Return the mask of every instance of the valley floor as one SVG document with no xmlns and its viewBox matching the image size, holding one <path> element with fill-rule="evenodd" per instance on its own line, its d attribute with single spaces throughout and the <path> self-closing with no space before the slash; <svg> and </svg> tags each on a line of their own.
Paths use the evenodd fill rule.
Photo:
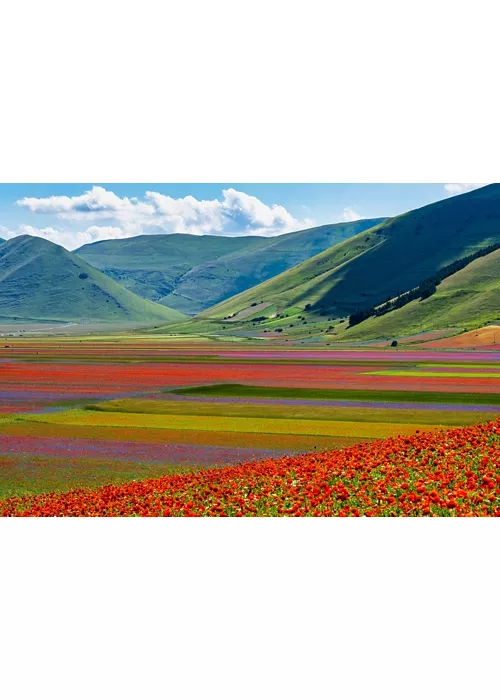
<svg viewBox="0 0 500 700">
<path fill-rule="evenodd" d="M 411 444 L 407 466 L 424 446 L 429 459 L 442 440 L 465 441 L 458 452 L 464 457 L 470 436 L 483 435 L 488 479 L 496 479 L 499 468 L 487 441 L 496 440 L 495 420 L 500 409 L 500 352 L 494 347 L 481 350 L 460 349 L 357 347 L 343 348 L 287 347 L 273 343 L 227 343 L 124 333 L 117 335 L 74 337 L 11 338 L 0 350 L 0 495 L 4 515 L 26 509 L 27 500 L 49 493 L 68 493 L 77 488 L 93 489 L 160 478 L 162 493 L 175 485 L 177 505 L 182 484 L 204 483 L 203 490 L 228 478 L 241 480 L 248 471 L 250 484 L 263 469 L 290 475 L 301 464 L 321 470 L 346 460 L 359 460 L 360 470 L 369 455 Z M 233 500 L 224 513 L 211 501 L 210 508 L 152 510 L 154 514 L 237 514 Z M 345 513 L 329 501 L 328 508 L 293 509 L 293 514 L 364 514 L 356 498 Z M 451 499 L 462 505 L 463 496 L 445 496 L 442 492 L 427 514 L 451 513 L 457 509 L 444 504 Z M 248 514 L 292 514 L 293 504 L 277 508 L 249 509 Z M 497 508 L 495 495 L 487 502 L 480 514 L 492 514 Z M 483 429 L 467 427 L 481 422 L 490 426 L 487 440 Z M 404 509 L 389 508 L 381 514 L 403 514 Z M 477 450 L 469 457 L 471 465 L 479 460 Z M 188 486 L 185 499 L 197 500 Z M 373 503 L 365 514 L 379 514 Z M 336 476 L 327 489 L 340 487 Z M 444 430 L 452 431 L 434 439 L 430 436 Z M 63 509 L 56 514 L 77 514 Z M 42 514 L 37 505 L 32 514 Z"/>
</svg>

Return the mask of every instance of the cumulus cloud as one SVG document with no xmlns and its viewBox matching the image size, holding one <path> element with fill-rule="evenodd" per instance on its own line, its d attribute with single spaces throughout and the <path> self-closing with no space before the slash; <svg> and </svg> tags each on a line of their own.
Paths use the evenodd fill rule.
<svg viewBox="0 0 500 700">
<path fill-rule="evenodd" d="M 81 195 L 71 197 L 65 196 L 53 196 L 44 198 L 26 197 L 15 202 L 19 205 L 27 208 L 36 213 L 53 214 L 62 219 L 69 219 L 78 220 L 104 218 L 127 218 L 133 213 L 135 217 L 144 216 L 150 216 L 154 214 L 154 208 L 146 203 L 126 197 L 121 198 L 111 191 L 99 186 L 95 187 Z"/>
<path fill-rule="evenodd" d="M 447 193 L 453 195 L 465 193 L 484 186 L 490 183 L 449 183 L 444 185 L 444 188 Z"/>
<path fill-rule="evenodd" d="M 343 217 L 344 221 L 349 222 L 351 222 L 359 220 L 362 218 L 360 214 L 357 213 L 353 207 L 345 207 L 343 211 Z"/>
<path fill-rule="evenodd" d="M 114 237 L 124 237 L 141 233 L 175 233 L 235 235 L 275 235 L 313 226 L 315 222 L 310 219 L 296 219 L 285 207 L 275 204 L 270 206 L 255 197 L 231 188 L 223 190 L 221 199 L 199 200 L 191 195 L 181 198 L 175 198 L 153 191 L 147 191 L 143 200 L 137 198 L 119 197 L 113 192 L 99 186 L 95 186 L 90 190 L 79 196 L 54 196 L 43 198 L 27 197 L 17 201 L 18 205 L 38 214 L 51 215 L 63 220 L 112 222 L 111 230 L 121 230 L 122 236 L 117 233 Z M 84 233 L 91 233 L 98 226 L 93 226 Z M 100 229 L 109 228 L 101 225 Z"/>
</svg>

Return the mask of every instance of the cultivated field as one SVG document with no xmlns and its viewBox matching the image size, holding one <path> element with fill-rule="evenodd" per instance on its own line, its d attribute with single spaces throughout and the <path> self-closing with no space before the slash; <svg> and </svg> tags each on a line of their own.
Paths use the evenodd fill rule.
<svg viewBox="0 0 500 700">
<path fill-rule="evenodd" d="M 500 404 L 500 351 L 365 348 L 308 350 L 247 343 L 176 342 L 157 336 L 124 335 L 82 338 L 13 338 L 0 351 L 0 495 L 2 514 L 210 514 L 318 515 L 341 514 L 489 514 L 498 511 L 497 415 Z M 311 499 L 310 488 L 321 490 Z M 488 428 L 467 427 L 479 423 Z"/>
</svg>

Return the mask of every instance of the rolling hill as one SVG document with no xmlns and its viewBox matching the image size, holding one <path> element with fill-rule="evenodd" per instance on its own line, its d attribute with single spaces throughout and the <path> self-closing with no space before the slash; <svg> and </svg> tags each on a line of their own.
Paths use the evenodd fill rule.
<svg viewBox="0 0 500 700">
<path fill-rule="evenodd" d="M 61 247 L 42 238 L 22 235 L 0 244 L 0 318 L 5 320 L 42 321 L 79 321 L 120 322 L 124 321 L 143 322 L 165 322 L 182 319 L 184 314 L 141 298 L 126 289 L 78 257 Z"/>
<path fill-rule="evenodd" d="M 251 236 L 236 237 L 218 236 L 195 236 L 187 234 L 143 235 L 127 239 L 104 241 L 86 245 L 75 251 L 77 255 L 138 295 L 193 315 L 280 273 L 335 244 L 379 223 L 384 219 L 372 219 L 323 226 L 273 237 Z"/>
<path fill-rule="evenodd" d="M 252 316 L 292 313 L 311 305 L 310 313 L 319 312 L 338 318 L 382 302 L 414 287 L 444 266 L 490 245 L 500 242 L 500 185 L 493 184 L 474 191 L 431 204 L 385 221 L 324 251 L 289 270 L 202 313 L 197 317 L 198 321 L 228 322 L 248 309 L 267 306 L 263 314 L 257 312 Z M 245 322 L 253 320 L 250 314 Z"/>
<path fill-rule="evenodd" d="M 436 292 L 426 299 L 412 301 L 404 307 L 392 311 L 380 317 L 372 317 L 345 331 L 344 338 L 353 340 L 408 335 L 432 329 L 443 329 L 454 327 L 466 330 L 479 327 L 491 322 L 500 320 L 500 249 L 475 260 L 461 270 L 443 280 L 437 287 Z"/>
</svg>

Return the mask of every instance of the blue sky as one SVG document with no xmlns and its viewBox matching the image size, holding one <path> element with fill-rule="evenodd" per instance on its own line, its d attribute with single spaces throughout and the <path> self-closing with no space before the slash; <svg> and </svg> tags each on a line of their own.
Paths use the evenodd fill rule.
<svg viewBox="0 0 500 700">
<path fill-rule="evenodd" d="M 166 233 L 179 232 L 210 235 L 275 235 L 316 225 L 366 218 L 392 216 L 474 188 L 478 185 L 464 183 L 452 184 L 250 184 L 243 183 L 207 184 L 113 184 L 96 182 L 83 184 L 0 184 L 0 237 L 9 238 L 25 233 L 41 236 L 72 249 L 85 243 L 112 238 L 122 238 L 145 233 Z"/>
</svg>

